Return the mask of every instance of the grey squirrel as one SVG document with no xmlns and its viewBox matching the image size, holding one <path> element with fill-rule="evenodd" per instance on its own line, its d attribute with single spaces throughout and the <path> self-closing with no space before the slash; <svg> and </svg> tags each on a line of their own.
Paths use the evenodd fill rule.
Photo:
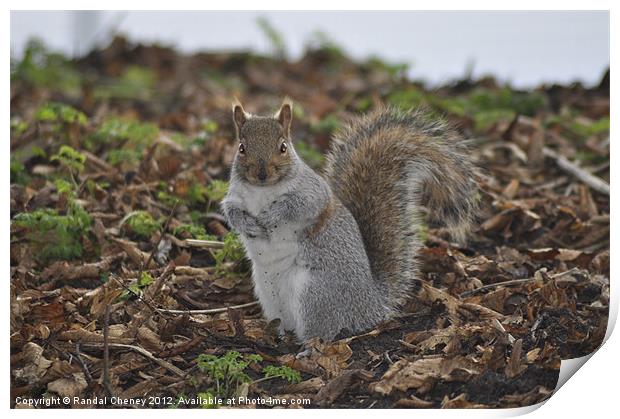
<svg viewBox="0 0 620 419">
<path fill-rule="evenodd" d="M 229 190 L 221 205 L 229 225 L 238 232 L 251 261 L 255 293 L 268 320 L 280 318 L 280 331 L 291 330 L 302 342 L 314 337 L 331 340 L 342 331 L 357 333 L 369 329 L 398 312 L 399 308 L 412 293 L 417 276 L 416 255 L 421 244 L 419 231 L 422 206 L 426 207 L 430 218 L 445 223 L 458 239 L 462 239 L 470 227 L 477 208 L 477 185 L 474 179 L 475 168 L 467 153 L 463 142 L 446 123 L 433 120 L 423 111 L 406 111 L 385 107 L 352 120 L 334 136 L 323 176 L 318 174 L 302 161 L 295 149 L 291 134 L 292 104 L 286 99 L 275 116 L 257 116 L 247 113 L 239 102 L 233 104 L 233 119 L 238 149 L 232 165 Z"/>
</svg>

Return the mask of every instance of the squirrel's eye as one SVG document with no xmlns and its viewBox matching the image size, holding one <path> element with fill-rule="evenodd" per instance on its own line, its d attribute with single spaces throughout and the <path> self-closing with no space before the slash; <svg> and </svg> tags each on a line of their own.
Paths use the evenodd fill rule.
<svg viewBox="0 0 620 419">
<path fill-rule="evenodd" d="M 245 148 L 244 144 L 239 144 L 239 148 L 238 149 L 240 154 L 244 154 L 245 152 Z"/>
<path fill-rule="evenodd" d="M 282 154 L 286 153 L 287 149 L 287 147 L 286 143 L 282 143 L 280 147 L 280 151 Z"/>
</svg>

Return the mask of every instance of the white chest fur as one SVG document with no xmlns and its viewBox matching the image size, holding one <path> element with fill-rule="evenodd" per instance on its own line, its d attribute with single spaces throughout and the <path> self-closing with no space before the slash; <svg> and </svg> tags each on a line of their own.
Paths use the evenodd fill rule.
<svg viewBox="0 0 620 419">
<path fill-rule="evenodd" d="M 268 320 L 281 318 L 281 329 L 300 331 L 301 324 L 298 317 L 299 297 L 309 279 L 309 274 L 304 267 L 305 263 L 300 257 L 297 236 L 305 226 L 300 223 L 282 222 L 272 229 L 268 239 L 250 238 L 241 236 L 248 256 L 252 261 L 255 292 L 262 306 L 264 313 Z M 276 199 L 288 192 L 290 185 L 286 183 L 270 187 L 255 187 L 247 185 L 240 185 L 239 189 L 233 191 L 236 199 L 251 214 L 256 216 Z"/>
</svg>

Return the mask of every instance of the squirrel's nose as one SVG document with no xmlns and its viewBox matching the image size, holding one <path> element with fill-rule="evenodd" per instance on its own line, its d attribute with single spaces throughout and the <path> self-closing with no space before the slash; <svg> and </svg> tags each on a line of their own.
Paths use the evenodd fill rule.
<svg viewBox="0 0 620 419">
<path fill-rule="evenodd" d="M 267 177 L 267 175 L 266 168 L 263 166 L 262 165 L 259 169 L 257 176 L 260 181 L 265 181 Z"/>
</svg>

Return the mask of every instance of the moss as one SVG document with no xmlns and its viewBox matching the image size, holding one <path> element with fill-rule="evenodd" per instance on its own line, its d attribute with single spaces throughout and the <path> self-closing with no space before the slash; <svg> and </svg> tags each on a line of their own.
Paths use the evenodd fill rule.
<svg viewBox="0 0 620 419">
<path fill-rule="evenodd" d="M 604 134 L 608 134 L 610 129 L 610 121 L 609 117 L 604 117 L 590 123 L 585 123 L 578 120 L 573 120 L 569 125 L 569 129 L 577 135 L 583 138 L 586 138 L 595 135 Z"/>
<path fill-rule="evenodd" d="M 19 184 L 24 185 L 28 183 L 29 179 L 28 173 L 27 173 L 24 165 L 18 160 L 11 156 L 10 165 L 10 184 Z"/>
<path fill-rule="evenodd" d="M 22 120 L 18 118 L 12 118 L 10 121 L 11 134 L 12 134 L 18 137 L 20 136 L 27 131 L 28 127 L 28 124 Z"/>
<path fill-rule="evenodd" d="M 214 253 L 214 257 L 216 264 L 216 273 L 221 274 L 224 272 L 222 271 L 224 262 L 240 262 L 245 256 L 243 245 L 236 234 L 230 232 L 223 238 L 224 245 L 222 249 L 218 250 Z"/>
<path fill-rule="evenodd" d="M 141 158 L 142 154 L 155 140 L 159 134 L 159 128 L 154 123 L 145 123 L 133 120 L 121 118 L 110 118 L 103 123 L 95 132 L 86 137 L 84 144 L 85 148 L 92 150 L 97 150 L 105 146 L 112 146 L 106 155 L 106 159 L 110 164 L 128 169 L 137 165 Z"/>
<path fill-rule="evenodd" d="M 140 276 L 136 281 L 129 285 L 117 299 L 116 302 L 124 301 L 128 300 L 135 296 L 140 296 L 143 290 L 155 281 L 150 273 L 146 272 L 142 272 Z"/>
<path fill-rule="evenodd" d="M 202 240 L 214 240 L 216 236 L 207 235 L 204 227 L 199 225 L 193 224 L 182 224 L 174 229 L 173 234 L 176 236 L 189 236 L 190 238 Z"/>
<path fill-rule="evenodd" d="M 306 143 L 302 141 L 295 143 L 295 149 L 306 163 L 313 168 L 316 169 L 322 166 L 324 159 L 322 153 L 311 147 Z"/>
<path fill-rule="evenodd" d="M 110 187 L 110 183 L 105 181 L 100 181 L 98 182 L 92 179 L 88 179 L 85 184 L 86 189 L 90 195 L 96 198 L 96 193 L 98 189 L 101 190 L 107 189 Z"/>
<path fill-rule="evenodd" d="M 301 376 L 299 372 L 285 365 L 279 366 L 270 365 L 263 368 L 263 373 L 265 378 L 269 378 L 276 377 L 284 379 L 291 384 L 298 383 L 301 381 Z"/>
<path fill-rule="evenodd" d="M 19 81 L 31 86 L 50 88 L 74 96 L 79 95 L 82 81 L 78 71 L 76 71 L 70 61 L 60 54 L 51 52 L 46 48 L 41 40 L 37 39 L 31 39 L 26 46 L 23 57 L 20 61 L 15 62 L 11 59 L 11 81 Z"/>
<path fill-rule="evenodd" d="M 159 134 L 159 128 L 154 123 L 145 123 L 129 119 L 119 118 L 110 118 L 104 122 L 95 133 L 88 137 L 88 140 L 93 143 L 114 144 L 120 144 L 127 143 L 134 146 L 150 146 Z"/>
<path fill-rule="evenodd" d="M 390 93 L 387 98 L 387 102 L 392 105 L 402 108 L 406 109 L 419 107 L 421 105 L 425 102 L 425 93 L 414 87 L 410 87 L 406 89 L 401 89 L 395 90 Z"/>
<path fill-rule="evenodd" d="M 565 135 L 582 143 L 590 137 L 595 136 L 609 135 L 610 125 L 610 119 L 608 116 L 600 118 L 596 120 L 591 120 L 580 117 L 581 113 L 579 111 L 567 107 L 560 115 L 551 115 L 544 119 L 544 124 L 546 128 L 559 128 L 563 130 Z"/>
<path fill-rule="evenodd" d="M 56 179 L 54 183 L 59 194 L 64 194 L 72 197 L 76 194 L 75 193 L 76 188 L 74 184 L 63 179 Z"/>
<path fill-rule="evenodd" d="M 355 101 L 354 106 L 355 110 L 359 112 L 366 112 L 370 110 L 373 104 L 373 102 L 372 98 L 368 97 L 362 97 Z"/>
<path fill-rule="evenodd" d="M 83 252 L 82 240 L 88 233 L 92 220 L 86 211 L 78 203 L 71 202 L 65 215 L 61 215 L 54 209 L 39 209 L 33 212 L 19 214 L 13 218 L 13 225 L 26 230 L 26 238 L 30 243 L 38 260 L 45 261 L 56 259 L 68 260 L 81 257 Z"/>
<path fill-rule="evenodd" d="M 483 132 L 489 130 L 492 126 L 501 121 L 509 122 L 517 115 L 514 111 L 506 109 L 495 109 L 497 110 L 483 111 L 479 112 L 474 115 L 474 124 L 475 130 L 479 132 Z"/>
<path fill-rule="evenodd" d="M 199 182 L 192 182 L 189 187 L 185 196 L 188 203 L 195 206 L 209 202 L 220 202 L 225 196 L 228 190 L 228 182 L 220 180 L 213 180 L 206 186 Z"/>
<path fill-rule="evenodd" d="M 348 61 L 347 57 L 342 47 L 338 44 L 324 32 L 320 31 L 315 31 L 311 36 L 309 42 L 309 49 L 324 54 L 327 59 L 325 66 L 326 70 L 333 71 L 339 69 L 341 64 L 346 61 Z"/>
<path fill-rule="evenodd" d="M 437 108 L 449 114 L 461 117 L 466 117 L 468 110 L 467 105 L 467 101 L 464 97 L 448 98 L 431 97 L 429 100 L 430 103 Z"/>
<path fill-rule="evenodd" d="M 204 216 L 204 213 L 201 211 L 194 210 L 190 210 L 189 214 L 190 216 L 191 221 L 194 223 L 200 223 Z"/>
<path fill-rule="evenodd" d="M 211 134 L 216 133 L 219 128 L 217 122 L 209 120 L 209 121 L 204 122 L 202 125 L 202 131 L 207 132 L 205 133 Z"/>
<path fill-rule="evenodd" d="M 68 170 L 72 173 L 78 172 L 78 173 L 84 170 L 84 165 L 86 158 L 83 154 L 77 151 L 71 147 L 66 145 L 62 145 L 59 150 L 57 154 L 51 156 L 50 161 L 58 161 L 60 165 Z"/>
<path fill-rule="evenodd" d="M 220 202 L 227 194 L 229 185 L 228 182 L 220 180 L 214 180 L 206 187 L 205 192 L 206 196 L 212 201 L 216 202 Z"/>
<path fill-rule="evenodd" d="M 133 65 L 127 67 L 119 78 L 109 80 L 105 83 L 99 84 L 94 91 L 94 96 L 101 99 L 114 98 L 148 100 L 152 98 L 154 93 L 154 87 L 157 80 L 155 72 L 151 69 L 141 66 Z"/>
<path fill-rule="evenodd" d="M 184 201 L 182 199 L 173 195 L 169 193 L 165 190 L 161 190 L 157 192 L 157 200 L 164 204 L 166 206 L 171 208 Z"/>
<path fill-rule="evenodd" d="M 182 147 L 186 150 L 190 148 L 193 143 L 193 140 L 184 134 L 175 132 L 170 135 L 170 139 Z"/>
<path fill-rule="evenodd" d="M 363 65 L 371 70 L 383 72 L 387 74 L 394 79 L 399 78 L 405 76 L 409 68 L 409 64 L 404 62 L 398 63 L 389 63 L 376 56 L 370 56 Z"/>
<path fill-rule="evenodd" d="M 258 372 L 263 358 L 260 354 L 242 354 L 236 351 L 228 351 L 224 355 L 220 356 L 209 354 L 200 354 L 196 359 L 196 364 L 200 372 L 207 374 L 213 386 L 197 394 L 204 399 L 213 399 L 217 398 L 225 400 L 235 395 L 240 385 L 244 383 L 249 383 L 253 380 L 247 373 L 250 368 Z M 298 383 L 302 380 L 299 371 L 283 365 L 269 365 L 262 368 L 263 378 L 259 381 L 263 381 L 266 379 L 281 378 L 291 383 Z M 217 407 L 217 404 L 206 404 L 202 407 Z M 195 382 L 202 382 L 205 380 L 195 380 Z"/>
<path fill-rule="evenodd" d="M 109 151 L 106 157 L 106 161 L 112 165 L 118 167 L 131 167 L 135 166 L 139 163 L 140 159 L 140 154 L 136 150 L 126 149 L 117 149 Z"/>
<path fill-rule="evenodd" d="M 131 231 L 142 238 L 147 239 L 151 237 L 153 233 L 160 229 L 161 223 L 153 218 L 148 212 L 144 211 L 137 211 L 130 216 L 126 221 L 126 225 L 130 228 Z"/>
<path fill-rule="evenodd" d="M 533 116 L 541 109 L 546 106 L 546 99 L 540 92 L 516 92 L 506 87 L 499 89 L 476 89 L 469 94 L 467 98 L 467 104 L 469 109 L 473 111 L 487 111 L 500 109 L 511 110 L 522 115 Z"/>
<path fill-rule="evenodd" d="M 320 133 L 330 134 L 337 130 L 341 126 L 341 122 L 335 114 L 329 114 L 318 122 L 312 125 L 311 128 L 313 132 Z"/>
<path fill-rule="evenodd" d="M 243 383 L 248 383 L 252 380 L 246 372 L 247 368 L 252 364 L 262 361 L 262 357 L 255 355 L 243 355 L 236 351 L 228 351 L 225 355 L 219 356 L 208 354 L 201 354 L 197 357 L 196 362 L 199 370 L 209 376 L 214 386 L 201 394 L 213 397 L 214 394 L 217 397 L 225 400 L 231 397 L 235 394 L 238 387 Z"/>
<path fill-rule="evenodd" d="M 435 108 L 448 114 L 460 117 L 473 119 L 475 132 L 484 132 L 498 122 L 511 120 L 518 114 L 533 116 L 542 109 L 546 108 L 546 98 L 538 92 L 514 92 L 507 88 L 496 89 L 478 88 L 461 96 L 447 98 L 428 95 L 425 99 Z"/>
<path fill-rule="evenodd" d="M 200 392 L 196 395 L 201 401 L 201 406 L 199 407 L 206 409 L 215 409 L 219 407 L 217 403 L 215 402 L 217 398 L 212 392 L 206 391 L 208 392 Z"/>
<path fill-rule="evenodd" d="M 40 147 L 36 146 L 32 146 L 31 149 L 32 155 L 35 157 L 39 157 L 45 159 L 47 159 L 47 154 L 45 150 Z"/>
<path fill-rule="evenodd" d="M 203 204 L 206 203 L 206 199 L 207 197 L 206 193 L 207 189 L 205 186 L 198 182 L 192 182 L 189 187 L 187 191 L 187 195 L 186 196 L 189 203 L 193 205 Z"/>
<path fill-rule="evenodd" d="M 296 120 L 301 120 L 301 121 L 305 120 L 306 116 L 306 112 L 301 104 L 302 103 L 294 103 L 293 108 L 293 118 Z"/>
<path fill-rule="evenodd" d="M 88 120 L 84 113 L 66 104 L 55 102 L 46 102 L 38 108 L 35 114 L 36 121 L 45 122 L 60 123 L 69 124 L 86 125 Z"/>
</svg>

